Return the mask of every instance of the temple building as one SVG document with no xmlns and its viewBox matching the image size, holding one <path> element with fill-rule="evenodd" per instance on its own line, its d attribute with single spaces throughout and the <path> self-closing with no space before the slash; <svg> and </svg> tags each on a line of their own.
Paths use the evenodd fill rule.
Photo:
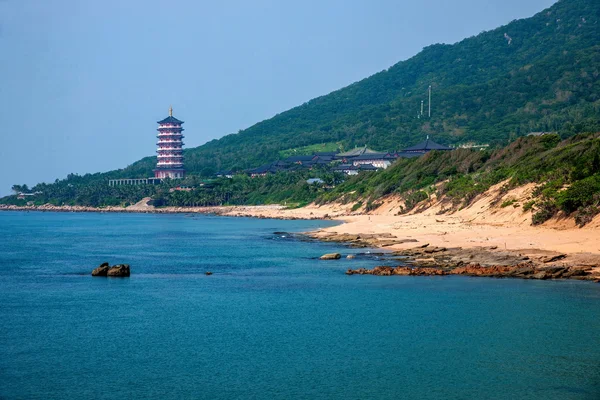
<svg viewBox="0 0 600 400">
<path fill-rule="evenodd" d="M 157 156 L 158 159 L 156 167 L 154 170 L 155 178 L 165 179 L 163 178 L 177 179 L 184 178 L 185 174 L 183 163 L 183 130 L 182 125 L 184 122 L 173 117 L 173 108 L 169 107 L 169 117 L 157 122 L 159 125 L 158 129 Z"/>
<path fill-rule="evenodd" d="M 437 143 L 433 141 L 427 136 L 426 140 L 415 145 L 411 147 L 406 148 L 402 151 L 405 153 L 413 153 L 424 154 L 428 152 L 433 150 L 442 151 L 449 151 L 454 149 Z"/>
</svg>

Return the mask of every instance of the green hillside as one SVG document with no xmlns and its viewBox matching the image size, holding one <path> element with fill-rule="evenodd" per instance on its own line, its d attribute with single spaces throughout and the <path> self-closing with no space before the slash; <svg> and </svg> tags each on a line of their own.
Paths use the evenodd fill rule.
<svg viewBox="0 0 600 400">
<path fill-rule="evenodd" d="M 244 130 L 186 151 L 186 166 L 190 172 L 208 175 L 217 170 L 253 167 L 274 159 L 287 150 L 321 144 L 346 148 L 364 144 L 379 150 L 398 149 L 418 142 L 426 134 L 434 135 L 436 141 L 448 144 L 457 144 L 473 141 L 481 143 L 506 144 L 509 140 L 533 131 L 554 131 L 566 136 L 581 132 L 600 131 L 600 2 L 596 0 L 560 0 L 550 8 L 530 18 L 511 22 L 507 25 L 449 45 L 436 44 L 428 47 L 415 56 L 363 80 L 284 112 Z M 149 176 L 155 161 L 155 157 L 147 157 L 117 173 L 122 176 Z M 425 100 L 425 110 L 427 115 L 427 89 L 430 84 L 433 92 L 432 118 L 417 118 L 421 100 Z"/>
</svg>

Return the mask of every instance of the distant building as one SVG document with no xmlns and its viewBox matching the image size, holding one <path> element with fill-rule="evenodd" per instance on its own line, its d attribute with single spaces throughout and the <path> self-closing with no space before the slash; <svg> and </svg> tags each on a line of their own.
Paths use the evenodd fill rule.
<svg viewBox="0 0 600 400">
<path fill-rule="evenodd" d="M 189 186 L 176 186 L 178 187 L 171 188 L 170 187 L 169 192 L 172 193 L 176 191 L 183 191 L 187 192 L 192 191 L 195 189 Z"/>
<path fill-rule="evenodd" d="M 163 178 L 177 179 L 184 178 L 185 174 L 183 163 L 183 130 L 182 125 L 184 122 L 173 117 L 173 112 L 172 107 L 169 107 L 169 117 L 157 122 L 159 125 L 158 129 L 157 156 L 158 159 L 155 171 L 154 169 L 155 178 Z"/>
<path fill-rule="evenodd" d="M 336 172 L 343 173 L 350 176 L 353 175 L 357 175 L 359 170 L 359 167 L 351 164 L 340 164 L 333 167 L 333 171 Z"/>
<path fill-rule="evenodd" d="M 25 198 L 30 197 L 43 193 L 38 191 L 39 192 L 29 193 L 19 192 L 17 195 L 17 199 L 27 199 Z"/>
<path fill-rule="evenodd" d="M 527 136 L 542 136 L 555 133 L 556 132 L 531 132 L 526 135 Z"/>
<path fill-rule="evenodd" d="M 433 150 L 444 151 L 448 151 L 453 150 L 452 148 L 439 144 L 433 141 L 427 136 L 426 140 L 415 145 L 407 148 L 402 151 L 402 153 L 418 153 L 423 154 Z"/>
<path fill-rule="evenodd" d="M 162 178 L 126 178 L 122 179 L 113 179 L 108 182 L 109 186 L 135 185 L 156 185 L 162 182 Z"/>
<path fill-rule="evenodd" d="M 233 178 L 234 174 L 234 172 L 230 170 L 223 170 L 225 171 L 220 171 L 216 173 L 217 178 L 218 177 L 222 177 L 229 178 L 229 179 Z"/>
<path fill-rule="evenodd" d="M 347 160 L 356 166 L 367 165 L 371 165 L 376 168 L 386 169 L 388 167 L 395 161 L 397 157 L 392 154 L 386 153 L 366 153 L 361 155 L 351 158 Z"/>
<path fill-rule="evenodd" d="M 299 164 L 301 165 L 307 163 L 311 161 L 315 158 L 315 155 L 301 155 L 299 156 L 291 156 L 284 160 L 285 162 L 290 163 Z"/>
</svg>

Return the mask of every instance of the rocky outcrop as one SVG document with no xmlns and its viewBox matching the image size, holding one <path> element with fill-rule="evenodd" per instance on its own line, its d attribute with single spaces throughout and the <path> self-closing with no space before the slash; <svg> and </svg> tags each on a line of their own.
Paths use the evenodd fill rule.
<svg viewBox="0 0 600 400">
<path fill-rule="evenodd" d="M 109 277 L 130 277 L 130 266 L 127 264 L 121 264 L 115 265 L 111 267 L 108 262 L 104 262 L 98 267 L 92 271 L 92 276 Z"/>
<path fill-rule="evenodd" d="M 395 267 L 387 266 L 379 266 L 369 270 L 362 268 L 355 270 L 350 269 L 346 271 L 346 275 L 365 275 L 388 276 L 396 275 L 409 276 L 421 276 L 444 275 L 448 275 L 448 272 L 438 268 L 413 268 L 402 266 Z"/>
<path fill-rule="evenodd" d="M 127 264 L 120 264 L 118 265 L 113 266 L 108 270 L 107 275 L 109 277 L 129 277 L 130 275 L 130 266 Z"/>
<path fill-rule="evenodd" d="M 379 266 L 369 270 L 362 268 L 355 270 L 350 269 L 346 271 L 346 275 L 365 275 L 388 276 L 396 275 L 415 276 L 427 276 L 460 275 L 484 277 L 511 278 L 537 279 L 541 280 L 552 279 L 562 279 L 569 278 L 587 280 L 595 280 L 599 278 L 591 274 L 592 267 L 537 267 L 531 262 L 511 266 L 501 265 L 484 266 L 477 264 L 469 264 L 459 267 L 452 268 L 416 267 L 399 266 L 395 267 L 387 266 Z"/>
<path fill-rule="evenodd" d="M 320 257 L 319 258 L 319 259 L 324 260 L 334 260 L 342 258 L 340 253 L 327 253 L 329 254 L 325 254 Z"/>
<path fill-rule="evenodd" d="M 353 247 L 363 248 L 368 247 L 387 247 L 403 243 L 417 242 L 415 239 L 399 239 L 394 235 L 390 233 L 370 234 L 363 233 L 357 234 L 342 234 L 332 233 L 325 236 L 318 236 L 317 238 L 322 241 L 333 242 L 339 242 L 348 243 Z"/>
<path fill-rule="evenodd" d="M 108 262 L 104 262 L 98 267 L 92 271 L 92 276 L 107 276 L 107 273 L 110 268 L 110 266 Z"/>
</svg>

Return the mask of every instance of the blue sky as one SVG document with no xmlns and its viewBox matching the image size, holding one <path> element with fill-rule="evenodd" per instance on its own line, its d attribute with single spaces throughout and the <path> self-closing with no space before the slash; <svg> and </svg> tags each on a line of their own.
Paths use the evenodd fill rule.
<svg viewBox="0 0 600 400">
<path fill-rule="evenodd" d="M 418 53 L 423 47 L 435 43 L 452 43 L 517 19 L 530 16 L 553 4 L 554 0 L 443 0 L 417 1 L 390 0 L 352 1 L 328 0 L 279 1 L 107 0 L 0 0 L 0 115 L 2 119 L 0 157 L 0 195 L 8 195 L 12 184 L 50 182 L 67 174 L 105 171 L 124 167 L 155 152 L 156 121 L 167 115 L 169 104 L 173 105 L 175 116 L 186 121 L 186 147 L 193 147 L 247 127 L 304 102 L 364 78 Z"/>
</svg>

